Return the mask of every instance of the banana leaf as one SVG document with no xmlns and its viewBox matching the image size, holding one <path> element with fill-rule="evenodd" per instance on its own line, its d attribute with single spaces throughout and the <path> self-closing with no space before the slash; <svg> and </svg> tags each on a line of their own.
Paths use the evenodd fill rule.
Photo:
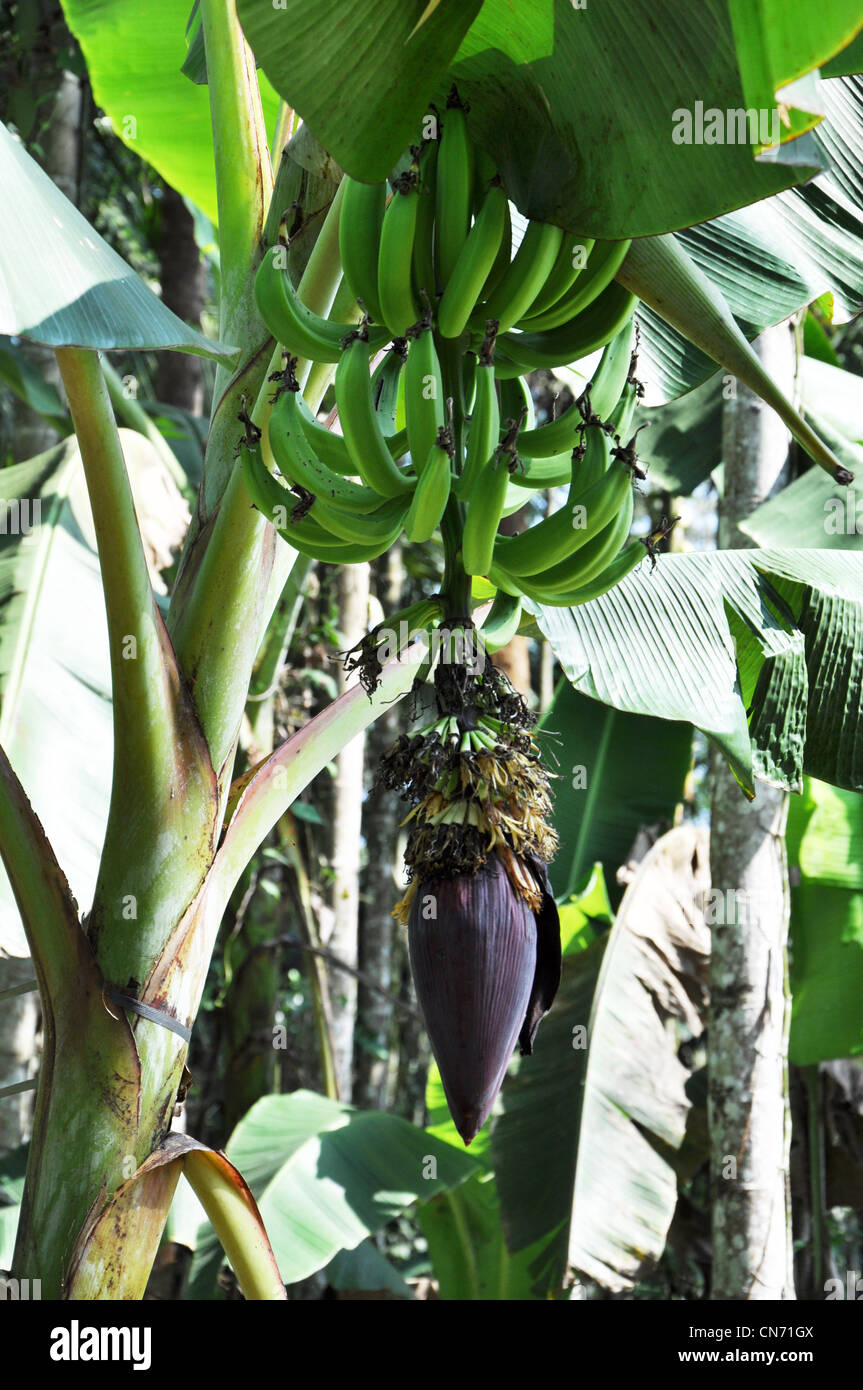
<svg viewBox="0 0 863 1390">
<path fill-rule="evenodd" d="M 474 137 L 494 156 L 520 210 L 535 218 L 562 223 L 585 235 L 613 238 L 672 230 L 755 201 L 808 178 L 823 164 L 814 141 L 801 164 L 800 140 L 773 149 L 771 161 L 757 162 L 749 143 L 682 143 L 673 138 L 678 112 L 696 113 L 696 103 L 724 111 L 746 107 L 740 74 L 755 43 L 748 33 L 735 34 L 726 0 L 712 0 L 683 10 L 671 0 L 629 0 L 613 8 L 524 0 L 515 13 L 507 0 L 486 0 L 481 6 L 414 0 L 361 0 L 348 11 L 334 0 L 310 10 L 299 0 L 274 8 L 265 0 L 239 0 L 240 21 L 267 76 L 351 175 L 369 181 L 382 178 L 407 145 L 432 102 L 441 108 L 452 80 L 470 103 Z M 853 0 L 846 0 L 827 18 L 812 0 L 795 13 L 798 38 L 794 56 L 807 72 L 827 46 L 834 53 L 853 39 L 856 17 Z M 796 107 L 793 93 L 782 99 Z"/>
<path fill-rule="evenodd" d="M 539 1033 L 533 1057 L 518 1060 L 503 1089 L 502 1111 L 492 1130 L 491 1151 L 508 1249 L 515 1254 L 534 1246 L 542 1233 L 553 1233 L 546 1257 L 561 1277 L 567 1262 L 613 1291 L 630 1289 L 660 1256 L 677 1200 L 677 1169 L 686 1140 L 690 1103 L 686 1090 L 689 1073 L 678 1058 L 680 1041 L 698 1039 L 704 1028 L 709 932 L 703 920 L 703 894 L 709 886 L 707 838 L 705 830 L 682 825 L 660 838 L 634 872 L 609 935 L 576 954 L 566 952 L 561 990 Z"/>
<path fill-rule="evenodd" d="M 787 841 L 790 868 L 798 871 L 791 895 L 791 969 L 792 1011 L 789 1056 L 798 1066 L 863 1055 L 863 796 L 807 778 L 802 797 L 791 800 Z"/>
<path fill-rule="evenodd" d="M 417 1201 L 428 1202 L 439 1192 L 462 1185 L 478 1168 L 472 1159 L 395 1116 L 376 1112 L 361 1112 L 305 1090 L 285 1095 L 266 1096 L 257 1102 L 236 1127 L 224 1151 L 242 1173 L 255 1196 L 285 1283 L 294 1283 L 325 1267 L 339 1251 L 353 1249 Z M 207 1224 L 199 1229 L 188 1294 L 190 1298 L 214 1298 L 222 1254 L 213 1229 Z"/>
<path fill-rule="evenodd" d="M 554 822 L 561 844 L 549 871 L 556 894 L 569 899 L 595 862 L 602 862 L 607 882 L 614 885 L 616 870 L 625 862 L 640 828 L 664 822 L 670 827 L 691 763 L 692 730 L 688 724 L 621 712 L 581 695 L 565 680 L 559 683 L 553 702 L 538 725 L 546 765 L 556 770 Z"/>
<path fill-rule="evenodd" d="M 774 549 L 663 555 L 653 572 L 648 561 L 602 598 L 571 610 L 529 605 L 574 689 L 616 709 L 665 719 L 685 720 L 702 729 L 724 753 L 742 786 L 751 791 L 753 773 L 782 787 L 799 790 L 804 772 L 854 791 L 863 787 L 863 721 L 856 681 L 857 635 L 863 615 L 863 555 L 851 550 Z"/>
</svg>

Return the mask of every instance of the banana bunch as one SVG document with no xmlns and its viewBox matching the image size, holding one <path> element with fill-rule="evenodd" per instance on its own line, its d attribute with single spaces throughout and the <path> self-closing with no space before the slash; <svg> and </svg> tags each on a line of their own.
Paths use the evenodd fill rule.
<svg viewBox="0 0 863 1390">
<path fill-rule="evenodd" d="M 295 549 L 326 563 L 361 563 L 382 554 L 404 533 L 412 542 L 428 542 L 440 526 L 448 558 L 468 576 L 487 576 L 499 592 L 485 627 L 489 642 L 500 645 L 519 625 L 522 597 L 559 606 L 583 603 L 612 587 L 645 555 L 642 542 L 627 543 L 633 510 L 634 445 L 627 439 L 637 398 L 633 375 L 636 299 L 614 279 L 630 244 L 593 241 L 532 220 L 514 254 L 510 203 L 497 169 L 471 139 L 464 106 L 453 88 L 436 137 L 413 146 L 403 168 L 387 182 L 370 185 L 345 177 L 337 238 L 344 280 L 336 302 L 355 304 L 353 322 L 320 317 L 303 304 L 289 277 L 281 244 L 267 250 L 254 282 L 257 310 L 286 355 L 263 439 L 247 431 L 238 453 L 251 499 Z M 570 364 L 602 349 L 601 363 L 583 396 L 549 424 L 534 425 L 526 372 Z M 300 364 L 330 364 L 340 433 L 325 428 L 302 397 Z M 529 501 L 530 490 L 568 487 L 565 505 L 518 536 L 499 535 L 500 520 Z"/>
</svg>

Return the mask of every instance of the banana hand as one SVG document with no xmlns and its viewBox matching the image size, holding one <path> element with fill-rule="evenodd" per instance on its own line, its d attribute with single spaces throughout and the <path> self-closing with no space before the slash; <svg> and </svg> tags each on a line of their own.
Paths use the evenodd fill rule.
<svg viewBox="0 0 863 1390">
<path fill-rule="evenodd" d="M 620 332 L 631 318 L 637 303 L 637 298 L 615 281 L 582 312 L 571 321 L 555 329 L 503 334 L 498 345 L 503 355 L 524 372 L 540 368 L 552 369 L 558 366 L 567 365 L 605 345 Z"/>
<path fill-rule="evenodd" d="M 562 607 L 574 607 L 597 599 L 619 584 L 645 557 L 644 543 L 637 538 L 624 547 L 610 564 L 590 582 L 566 592 L 557 592 L 553 594 L 544 594 L 533 589 L 529 581 L 523 584 L 522 591 L 526 597 L 545 606 Z M 502 576 L 507 583 L 507 576 Z"/>
<path fill-rule="evenodd" d="M 631 241 L 616 242 L 596 242 L 591 251 L 584 270 L 569 290 L 541 312 L 532 308 L 529 315 L 518 325 L 531 332 L 556 328 L 570 321 L 585 310 L 610 284 L 626 257 Z"/>
<path fill-rule="evenodd" d="M 279 393 L 267 427 L 270 447 L 281 473 L 294 484 L 345 511 L 360 517 L 373 512 L 381 505 L 381 495 L 373 488 L 355 483 L 328 467 L 320 458 L 310 444 L 300 404 L 300 395 L 295 383 L 287 381 Z"/>
<path fill-rule="evenodd" d="M 494 562 L 515 577 L 533 575 L 565 559 L 592 539 L 621 508 L 631 487 L 631 475 L 623 459 L 614 459 L 605 474 L 581 493 L 577 484 L 578 460 L 574 457 L 571 488 L 567 504 L 556 513 L 515 537 L 497 537 L 494 549 Z"/>
</svg>

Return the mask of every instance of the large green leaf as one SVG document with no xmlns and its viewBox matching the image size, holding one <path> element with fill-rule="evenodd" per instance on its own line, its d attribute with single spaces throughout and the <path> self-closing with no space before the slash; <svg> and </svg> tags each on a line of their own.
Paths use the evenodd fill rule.
<svg viewBox="0 0 863 1390">
<path fill-rule="evenodd" d="M 325 1273 L 328 1285 L 336 1290 L 361 1290 L 375 1292 L 386 1291 L 400 1298 L 409 1299 L 413 1297 L 412 1290 L 393 1265 L 377 1248 L 372 1239 L 367 1239 L 353 1249 L 338 1252 L 326 1267 Z"/>
<path fill-rule="evenodd" d="M 828 291 L 832 294 L 835 321 L 842 322 L 853 316 L 863 304 L 863 78 L 855 76 L 822 83 L 826 118 L 813 135 L 829 168 L 812 182 L 679 233 L 687 252 L 722 294 L 749 339 Z M 642 332 L 640 374 L 647 387 L 645 402 L 655 406 L 697 386 L 716 371 L 715 364 L 643 304 L 637 311 Z"/>
<path fill-rule="evenodd" d="M 556 768 L 554 822 L 561 844 L 550 871 L 555 891 L 564 898 L 572 894 L 594 862 L 601 861 L 611 882 L 617 869 L 625 863 L 639 829 L 664 821 L 671 823 L 691 762 L 691 727 L 687 723 L 667 721 L 623 712 L 585 697 L 563 680 L 539 726 L 548 766 Z"/>
<path fill-rule="evenodd" d="M 115 134 L 132 150 L 158 170 L 165 180 L 199 207 L 215 225 L 218 219 L 208 87 L 194 84 L 181 70 L 187 55 L 185 33 L 192 0 L 148 0 L 146 5 L 129 4 L 126 0 L 62 0 L 67 23 L 83 50 L 95 99 L 111 119 Z M 268 132 L 274 131 L 278 98 L 264 78 L 260 77 L 261 95 Z"/>
<path fill-rule="evenodd" d="M 744 786 L 749 784 L 753 772 L 779 785 L 799 789 L 803 771 L 852 790 L 863 787 L 863 712 L 858 671 L 859 634 L 863 623 L 863 555 L 856 551 L 778 549 L 665 555 L 653 572 L 646 563 L 602 598 L 572 610 L 531 606 L 568 679 L 582 693 L 620 710 L 691 722 L 706 732 L 723 750 Z"/>
<path fill-rule="evenodd" d="M 778 546 L 792 537 L 797 548 L 852 550 L 863 550 L 863 515 L 859 516 L 860 531 L 858 532 L 858 495 L 855 487 L 839 487 L 821 469 L 811 468 L 801 477 L 756 509 L 740 527 L 760 546 Z M 853 468 L 853 462 L 846 456 L 842 460 Z"/>
<path fill-rule="evenodd" d="M 277 6 L 266 0 L 238 0 L 238 12 L 245 32 L 269 80 L 291 106 L 295 107 L 320 141 L 348 171 L 371 182 L 383 180 L 415 136 L 431 96 L 442 83 L 448 64 L 482 4 L 482 0 L 355 0 L 348 7 L 340 0 L 320 0 L 312 7 L 304 0 L 285 0 Z"/>
<path fill-rule="evenodd" d="M 568 1257 L 575 1267 L 612 1289 L 629 1288 L 662 1251 L 676 1201 L 676 1161 L 685 1139 L 689 1103 L 684 1086 L 689 1075 L 677 1056 L 681 1040 L 701 1035 L 709 935 L 703 921 L 703 894 L 709 884 L 706 832 L 684 825 L 661 838 L 634 872 L 609 937 L 576 954 L 565 954 L 562 988 L 537 1038 L 534 1057 L 519 1061 L 503 1089 L 503 1110 L 492 1131 L 492 1154 L 509 1247 L 517 1253 L 551 1230 L 558 1233 L 553 1254 L 559 1265 Z"/>
<path fill-rule="evenodd" d="M 789 812 L 788 837 L 789 863 L 799 871 L 799 880 L 792 889 L 791 952 L 792 1014 L 789 1055 L 796 1064 L 805 1065 L 863 1054 L 863 797 L 858 793 L 848 792 L 808 778 L 801 798 L 793 800 Z"/>
<path fill-rule="evenodd" d="M 648 467 L 651 484 L 675 495 L 691 495 L 695 488 L 709 477 L 722 461 L 721 406 L 721 378 L 716 374 L 690 392 L 663 405 L 637 408 L 634 429 L 643 424 L 649 426 L 638 435 L 638 458 Z"/>
<path fill-rule="evenodd" d="M 62 435 L 70 433 L 72 428 L 70 417 L 55 386 L 44 378 L 39 371 L 28 359 L 19 346 L 3 335 L 0 339 L 0 380 L 34 411 Z"/>
<path fill-rule="evenodd" d="M 682 125 L 678 113 L 714 108 L 735 111 L 745 107 L 726 0 L 708 0 L 682 10 L 673 0 L 631 0 L 623 6 L 573 5 L 560 0 L 523 0 L 516 11 L 508 0 L 485 0 L 481 6 L 416 0 L 363 0 L 348 7 L 330 0 L 311 9 L 300 0 L 276 7 L 267 0 L 238 0 L 243 26 L 268 76 L 350 174 L 368 180 L 378 179 L 393 165 L 431 103 L 441 104 L 452 79 L 471 105 L 470 124 L 477 140 L 493 154 L 521 212 L 594 236 L 646 235 L 688 225 L 765 197 L 811 176 L 820 166 L 817 145 L 810 145 L 811 163 L 795 163 L 801 152 L 780 150 L 773 162 L 757 163 L 748 143 L 677 143 L 672 133 Z M 801 33 L 803 50 L 844 44 L 847 24 L 816 34 L 804 24 Z"/>
<path fill-rule="evenodd" d="M 863 442 L 863 378 L 854 373 L 804 355 L 800 362 L 800 384 L 803 406 L 807 413 L 815 416 L 849 441 Z"/>
<path fill-rule="evenodd" d="M 721 413 L 725 379 L 718 372 L 689 393 L 659 406 L 639 408 L 634 426 L 645 424 L 651 427 L 639 435 L 639 457 L 649 467 L 651 483 L 675 494 L 691 494 L 721 463 L 722 425 Z M 832 363 L 805 356 L 799 362 L 799 381 L 802 413 L 841 461 L 854 475 L 863 475 L 863 452 L 854 442 L 863 439 L 863 378 Z M 825 518 L 833 509 L 824 505 L 829 497 L 838 498 L 844 492 L 824 476 L 821 484 L 809 472 L 805 488 L 801 482 L 788 487 L 748 518 L 742 528 L 762 545 L 780 545 L 792 538 L 796 546 L 816 548 L 842 546 L 841 530 L 825 526 Z M 852 513 L 856 490 L 845 489 L 845 507 L 850 497 Z M 791 529 L 779 530 L 785 516 Z M 855 548 L 856 541 L 848 539 L 847 548 Z"/>
<path fill-rule="evenodd" d="M 729 6 L 739 58 L 746 106 L 755 109 L 772 108 L 777 97 L 787 101 L 790 95 L 780 90 L 847 47 L 855 37 L 862 23 L 857 0 L 807 0 L 791 8 L 781 0 L 730 0 Z M 786 115 L 789 135 L 797 135 L 813 123 L 820 108 L 815 92 L 815 104 L 807 106 L 799 99 L 793 103 L 798 109 Z"/>
<path fill-rule="evenodd" d="M 4 503 L 17 502 L 0 533 L 0 742 L 24 786 L 82 909 L 89 909 L 103 842 L 112 781 L 113 739 L 110 669 L 104 598 L 90 503 L 74 435 L 44 454 L 2 470 Z M 164 589 L 159 572 L 169 567 L 187 526 L 188 510 L 151 441 L 134 430 L 119 431 L 154 587 Z M 5 871 L 0 868 L 0 951 L 27 956 L 28 949 Z"/>
<path fill-rule="evenodd" d="M 111 783 L 113 742 L 109 658 L 103 593 L 85 485 L 74 436 L 36 459 L 2 470 L 4 499 L 20 499 L 20 521 L 34 524 L 28 534 L 0 534 L 0 740 L 41 821 L 78 902 L 88 908 L 92 896 L 104 834 Z M 0 868 L 0 949 L 14 955 L 29 955 L 18 912 L 5 871 Z"/>
<path fill-rule="evenodd" d="M 543 1231 L 535 1245 L 513 1256 L 507 1248 L 502 1228 L 500 1201 L 489 1159 L 491 1117 L 471 1145 L 471 1157 L 481 1165 L 480 1170 L 456 1190 L 444 1192 L 418 1208 L 418 1221 L 428 1244 L 429 1256 L 442 1300 L 454 1301 L 546 1299 L 560 1289 L 562 1271 L 551 1268 L 546 1255 L 554 1240 Z M 431 1066 L 426 1087 L 426 1105 L 429 1117 L 428 1134 L 463 1153 L 463 1143 L 451 1119 L 437 1066 Z M 502 1103 L 499 1096 L 494 1109 L 498 1114 Z"/>
<path fill-rule="evenodd" d="M 415 1202 L 426 1202 L 443 1190 L 457 1187 L 478 1170 L 475 1161 L 394 1115 L 359 1111 L 309 1092 L 262 1097 L 238 1124 L 225 1148 L 228 1156 L 239 1169 L 255 1195 L 285 1283 L 297 1282 L 325 1266 L 339 1250 L 352 1250 Z M 214 1297 L 215 1280 L 223 1257 L 214 1232 L 207 1226 L 200 1229 L 188 1296 Z"/>
<path fill-rule="evenodd" d="M 74 345 L 102 349 L 120 348 L 157 349 L 173 348 L 231 363 L 237 350 L 206 339 L 172 313 L 108 245 L 13 136 L 0 123 L 0 180 L 4 193 L 0 209 L 0 334 L 24 336 L 53 347 Z"/>
</svg>

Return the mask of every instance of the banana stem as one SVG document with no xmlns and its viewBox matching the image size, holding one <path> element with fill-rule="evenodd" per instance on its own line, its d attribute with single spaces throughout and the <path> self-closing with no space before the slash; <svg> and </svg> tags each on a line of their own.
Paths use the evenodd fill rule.
<svg viewBox="0 0 863 1390">
<path fill-rule="evenodd" d="M 441 527 L 444 549 L 444 575 L 440 593 L 444 606 L 444 622 L 455 619 L 464 620 L 471 614 L 471 578 L 466 574 L 462 561 L 462 538 L 464 523 L 464 508 L 456 498 L 451 496 L 445 512 Z"/>
<path fill-rule="evenodd" d="M 444 548 L 444 573 L 441 592 L 444 608 L 444 624 L 448 620 L 469 618 L 471 611 L 471 578 L 466 575 L 461 558 L 462 538 L 466 511 L 453 493 L 450 497 L 441 525 L 441 531 Z M 435 339 L 447 401 L 451 403 L 451 423 L 454 451 L 452 466 L 456 475 L 460 477 L 463 467 L 464 405 L 461 340 L 443 339 L 436 334 Z"/>
<path fill-rule="evenodd" d="M 252 508 L 238 463 L 233 468 L 214 527 L 195 578 L 193 590 L 185 595 L 178 613 L 172 604 L 169 628 L 183 671 L 194 671 L 197 708 L 216 766 L 222 769 L 234 745 L 245 702 L 247 686 L 262 635 L 291 567 L 292 558 L 287 546 L 268 554 L 263 517 Z M 337 238 L 340 195 L 338 191 L 323 222 L 318 240 L 298 286 L 304 302 L 318 313 L 328 313 L 341 277 Z M 264 434 L 272 407 L 270 382 L 263 380 L 251 416 Z M 269 589 L 261 567 L 268 571 L 274 563 L 279 573 Z M 270 372 L 281 366 L 281 355 L 276 349 L 270 363 Z M 235 438 L 240 429 L 233 420 L 232 431 Z M 308 402 L 313 411 L 319 402 L 313 398 Z"/>
<path fill-rule="evenodd" d="M 690 256 L 680 241 L 670 233 L 633 240 L 616 279 L 718 364 L 734 375 L 773 409 L 811 459 L 841 485 L 848 485 L 854 477 L 798 413 L 765 370 L 733 316 L 723 296 Z"/>
</svg>

